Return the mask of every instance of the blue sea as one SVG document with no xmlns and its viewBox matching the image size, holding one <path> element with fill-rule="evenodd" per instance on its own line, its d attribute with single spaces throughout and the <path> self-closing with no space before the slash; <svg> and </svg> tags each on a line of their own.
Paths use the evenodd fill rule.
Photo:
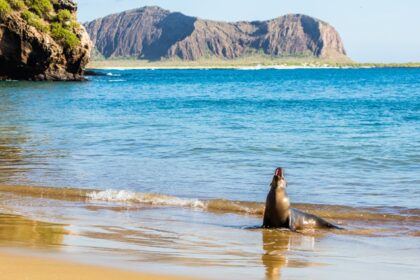
<svg viewBox="0 0 420 280">
<path fill-rule="evenodd" d="M 104 77 L 90 77 L 87 83 L 52 83 L 6 82 L 0 84 L 0 182 L 4 184 L 55 186 L 126 190 L 159 193 L 194 198 L 220 198 L 249 201 L 264 201 L 273 171 L 278 165 L 285 168 L 289 185 L 289 195 L 297 202 L 362 206 L 397 206 L 415 208 L 420 205 L 420 69 L 298 69 L 294 70 L 147 70 L 104 71 Z"/>
<path fill-rule="evenodd" d="M 353 279 L 394 278 L 414 279 L 418 276 L 420 197 L 420 69 L 377 69 L 149 70 L 96 70 L 104 76 L 91 76 L 87 82 L 0 82 L 0 213 L 13 216 L 0 216 L 7 223 L 0 223 L 0 243 L 55 248 L 67 256 L 76 255 L 91 261 L 103 256 L 102 264 L 129 268 L 203 277 L 203 270 L 208 277 L 218 279 L 279 279 L 281 274 L 296 279 Z M 260 225 L 264 203 L 274 170 L 283 166 L 288 184 L 288 193 L 293 204 L 343 226 L 347 232 L 307 235 L 252 229 Z M 55 223 L 52 225 L 30 222 L 26 219 Z M 18 226 L 3 229 L 11 220 Z"/>
</svg>

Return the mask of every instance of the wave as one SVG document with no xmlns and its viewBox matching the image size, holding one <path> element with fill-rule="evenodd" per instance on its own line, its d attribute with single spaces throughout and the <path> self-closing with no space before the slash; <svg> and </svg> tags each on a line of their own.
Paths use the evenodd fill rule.
<svg viewBox="0 0 420 280">
<path fill-rule="evenodd" d="M 111 72 L 107 72 L 109 73 L 106 73 L 106 76 L 116 77 L 120 77 L 122 75 L 120 74 L 116 74 Z"/>
<path fill-rule="evenodd" d="M 206 210 L 216 212 L 227 212 L 249 214 L 258 215 L 262 215 L 264 211 L 264 206 L 262 203 L 225 200 L 221 199 L 205 200 L 185 198 L 181 198 L 173 196 L 151 193 L 142 193 L 123 190 L 106 190 L 102 191 L 94 191 L 86 193 L 86 197 L 92 200 L 100 201 L 119 202 L 137 203 L 146 204 L 157 206 L 172 206 L 193 208 Z"/>
<path fill-rule="evenodd" d="M 94 191 L 86 193 L 86 197 L 92 200 L 96 200 L 116 202 L 122 202 L 141 203 L 154 205 L 161 206 L 175 206 L 197 208 L 205 208 L 205 203 L 197 199 L 185 199 L 172 196 L 163 195 L 151 193 L 139 193 L 123 190 L 106 190 L 104 191 Z"/>
<path fill-rule="evenodd" d="M 265 203 L 261 202 L 240 201 L 221 199 L 214 199 L 204 200 L 196 198 L 184 198 L 161 194 L 136 192 L 125 190 L 115 190 L 111 189 L 107 190 L 68 188 L 36 187 L 29 186 L 0 186 L 0 192 L 21 195 L 45 198 L 64 200 L 77 200 L 90 202 L 99 201 L 118 203 L 140 204 L 165 207 L 184 207 L 218 213 L 232 213 L 242 215 L 251 215 L 260 217 L 264 214 Z M 353 223 L 354 221 L 372 224 L 391 223 L 405 224 L 403 226 L 409 226 L 413 225 L 417 228 L 420 224 L 420 209 L 411 209 L 400 207 L 363 207 L 365 208 L 337 205 L 294 203 L 293 207 L 303 211 L 308 212 L 339 223 Z"/>
</svg>

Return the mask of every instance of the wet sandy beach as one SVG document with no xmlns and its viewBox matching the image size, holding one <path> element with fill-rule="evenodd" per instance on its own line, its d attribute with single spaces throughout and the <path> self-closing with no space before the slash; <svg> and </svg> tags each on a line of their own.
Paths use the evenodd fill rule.
<svg viewBox="0 0 420 280">
<path fill-rule="evenodd" d="M 92 266 L 84 265 L 73 262 L 69 262 L 59 261 L 44 257 L 23 255 L 22 251 L 20 254 L 0 251 L 0 262 L 1 264 L 0 271 L 2 279 L 7 280 L 23 279 L 32 280 L 68 280 L 72 279 L 89 280 L 93 280 L 97 279 L 106 280 L 118 279 L 135 280 L 149 279 L 154 280 L 168 280 L 187 279 L 184 277 L 179 277 L 159 276 L 151 274 L 130 272 L 126 271 L 97 266 Z"/>
<path fill-rule="evenodd" d="M 121 196 L 107 199 L 88 195 L 94 190 L 62 189 L 0 186 L 0 243 L 3 249 L 18 248 L 26 252 L 59 260 L 113 268 L 123 270 L 211 279 L 298 279 L 302 278 L 321 279 L 366 279 L 370 278 L 393 279 L 416 279 L 419 268 L 418 263 L 420 258 L 419 217 L 416 211 L 394 209 L 392 214 L 382 209 L 358 209 L 337 206 L 295 205 L 299 208 L 325 216 L 328 211 L 330 220 L 345 227 L 347 231 L 312 231 L 296 233 L 283 230 L 260 230 L 261 218 L 257 203 L 224 201 L 224 210 L 219 200 L 219 210 L 200 208 L 195 204 L 180 203 L 181 198 L 166 197 L 166 201 L 160 196 L 148 196 L 153 202 L 124 200 Z"/>
</svg>

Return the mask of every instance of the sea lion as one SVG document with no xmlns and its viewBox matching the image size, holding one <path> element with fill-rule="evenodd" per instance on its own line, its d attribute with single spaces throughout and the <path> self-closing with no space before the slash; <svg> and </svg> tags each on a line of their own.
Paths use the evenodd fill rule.
<svg viewBox="0 0 420 280">
<path fill-rule="evenodd" d="M 287 228 L 293 231 L 309 228 L 323 228 L 342 229 L 318 217 L 290 207 L 290 201 L 286 191 L 287 182 L 284 177 L 284 173 L 282 168 L 277 168 L 273 177 L 270 190 L 267 197 L 263 223 L 263 228 Z"/>
</svg>

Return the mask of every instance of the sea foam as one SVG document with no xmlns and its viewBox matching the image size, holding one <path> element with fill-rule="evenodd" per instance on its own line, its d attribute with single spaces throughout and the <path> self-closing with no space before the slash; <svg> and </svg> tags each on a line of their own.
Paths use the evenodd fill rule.
<svg viewBox="0 0 420 280">
<path fill-rule="evenodd" d="M 114 202 L 136 202 L 154 205 L 171 206 L 175 206 L 197 208 L 206 208 L 206 203 L 198 199 L 188 199 L 165 195 L 150 193 L 142 193 L 134 192 L 123 190 L 111 190 L 98 191 L 94 191 L 86 194 L 87 197 L 93 200 L 109 201 Z"/>
</svg>

